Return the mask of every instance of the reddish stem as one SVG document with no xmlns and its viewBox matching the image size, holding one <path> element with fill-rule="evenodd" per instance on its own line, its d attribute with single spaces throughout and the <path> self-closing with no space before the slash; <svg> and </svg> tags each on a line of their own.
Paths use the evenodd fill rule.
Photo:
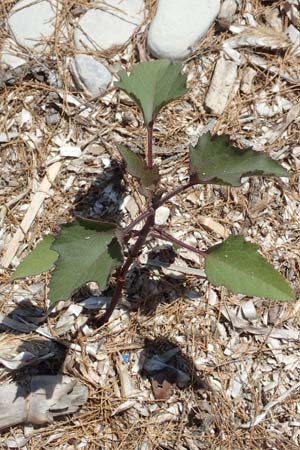
<svg viewBox="0 0 300 450">
<path fill-rule="evenodd" d="M 130 233 L 135 226 L 141 221 L 145 219 L 150 216 L 153 212 L 154 211 L 150 209 L 141 214 L 135 219 L 126 227 L 122 230 L 124 236 Z"/>
<path fill-rule="evenodd" d="M 153 166 L 153 122 L 150 122 L 148 126 L 147 127 L 147 165 L 150 170 Z"/>
<path fill-rule="evenodd" d="M 161 206 L 166 202 L 170 200 L 173 197 L 186 190 L 196 184 L 194 182 L 190 180 L 189 182 L 179 187 L 168 193 L 159 200 L 158 201 L 153 207 L 156 209 Z"/>
<path fill-rule="evenodd" d="M 114 291 L 111 302 L 104 315 L 100 319 L 100 326 L 107 322 L 110 318 L 120 299 L 125 282 L 126 275 L 130 267 L 139 254 L 140 251 L 145 242 L 151 228 L 154 224 L 154 211 L 152 211 L 146 221 L 140 233 L 138 238 L 131 248 L 130 248 L 128 253 L 129 255 L 126 260 L 122 267 L 118 270 L 117 275 L 117 284 Z"/>
</svg>

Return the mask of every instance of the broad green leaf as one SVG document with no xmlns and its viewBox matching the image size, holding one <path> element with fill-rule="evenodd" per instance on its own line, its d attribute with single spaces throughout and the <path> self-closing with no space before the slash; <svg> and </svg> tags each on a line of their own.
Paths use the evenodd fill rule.
<svg viewBox="0 0 300 450">
<path fill-rule="evenodd" d="M 186 75 L 181 74 L 182 64 L 176 64 L 166 60 L 159 60 L 139 64 L 135 67 L 130 75 L 127 75 L 125 71 L 120 71 L 118 74 L 121 80 L 115 84 L 126 93 L 137 103 L 143 114 L 146 127 L 155 119 L 161 108 L 170 102 L 183 95 L 187 92 L 186 85 Z"/>
<path fill-rule="evenodd" d="M 53 267 L 55 262 L 58 258 L 58 254 L 54 251 L 50 249 L 55 237 L 51 235 L 46 235 L 41 242 L 39 242 L 35 249 L 23 260 L 17 268 L 13 275 L 11 276 L 11 280 L 24 277 L 37 275 L 41 273 L 49 270 Z"/>
<path fill-rule="evenodd" d="M 69 299 L 72 293 L 87 282 L 94 281 L 98 283 L 102 290 L 106 287 L 110 275 L 113 269 L 122 263 L 122 254 L 120 245 L 116 237 L 116 226 L 112 224 L 103 223 L 91 220 L 78 219 L 70 224 L 63 226 L 61 233 L 56 239 L 52 247 L 59 255 L 54 272 L 51 279 L 49 296 L 52 306 L 58 301 Z"/>
<path fill-rule="evenodd" d="M 206 256 L 205 269 L 207 277 L 214 285 L 219 286 L 223 285 L 236 294 L 239 293 L 251 296 L 256 296 L 283 301 L 291 301 L 295 299 L 293 292 L 284 277 L 268 262 L 257 252 L 258 248 L 256 245 L 248 242 L 241 236 L 231 236 L 224 242 L 209 249 Z"/>
<path fill-rule="evenodd" d="M 209 182 L 213 184 L 226 184 L 234 186 L 241 186 L 241 177 L 252 175 L 264 176 L 269 175 L 283 177 L 288 177 L 289 173 L 279 164 L 264 153 L 255 151 L 251 149 L 241 150 L 230 145 L 229 136 L 212 136 L 209 132 L 199 138 L 196 148 L 190 147 L 191 176 L 196 178 L 199 183 L 204 182 Z"/>
<path fill-rule="evenodd" d="M 118 145 L 118 149 L 120 153 L 124 159 L 126 163 L 128 172 L 133 176 L 139 178 L 143 187 L 148 188 L 146 187 L 155 186 L 159 181 L 159 172 L 157 167 L 155 166 L 151 169 L 147 167 L 145 160 L 125 146 L 123 145 Z"/>
</svg>

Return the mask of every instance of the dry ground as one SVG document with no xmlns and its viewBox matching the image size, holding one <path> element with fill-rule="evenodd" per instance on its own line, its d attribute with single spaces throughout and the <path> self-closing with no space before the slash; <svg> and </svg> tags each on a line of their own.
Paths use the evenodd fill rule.
<svg viewBox="0 0 300 450">
<path fill-rule="evenodd" d="M 79 318 L 72 315 L 62 339 L 70 347 L 62 360 L 57 357 L 32 368 L 26 369 L 28 373 L 55 373 L 58 369 L 86 384 L 89 389 L 89 400 L 77 414 L 57 420 L 51 424 L 24 430 L 29 434 L 28 449 L 138 449 L 289 450 L 300 448 L 300 403 L 299 302 L 285 304 L 233 295 L 222 289 L 215 289 L 203 277 L 203 262 L 187 252 L 180 251 L 169 269 L 155 265 L 173 256 L 161 242 L 151 241 L 129 277 L 123 303 L 109 324 L 100 328 L 96 324 L 98 311 L 84 309 Z M 71 219 L 75 212 L 95 217 L 118 219 L 124 225 L 143 208 L 144 198 L 136 192 L 133 180 L 127 185 L 122 181 L 116 143 L 129 141 L 142 149 L 145 136 L 139 112 L 126 96 L 113 90 L 103 98 L 87 99 L 73 87 L 67 68 L 67 61 L 74 53 L 71 28 L 68 42 L 60 42 L 60 21 L 67 20 L 73 27 L 78 13 L 88 5 L 88 1 L 64 0 L 64 6 L 50 50 L 41 58 L 33 59 L 22 75 L 17 73 L 15 82 L 1 86 L 0 131 L 16 131 L 9 141 L 0 146 L 1 187 L 0 194 L 0 250 L 4 253 L 17 230 L 47 169 L 58 159 L 60 145 L 80 145 L 83 155 L 76 159 L 60 158 L 59 172 L 8 269 L 0 272 L 1 313 L 30 323 L 35 313 L 47 307 L 47 274 L 13 283 L 8 282 L 12 271 L 45 232 L 56 232 L 61 224 Z M 237 232 L 260 245 L 262 254 L 286 276 L 295 290 L 299 289 L 299 258 L 300 242 L 299 123 L 297 117 L 270 142 L 269 135 L 285 124 L 288 110 L 299 103 L 300 80 L 289 81 L 281 75 L 287 70 L 297 71 L 297 57 L 291 50 L 239 49 L 247 59 L 239 68 L 236 88 L 222 117 L 215 117 L 204 110 L 204 100 L 223 41 L 232 34 L 213 27 L 184 67 L 188 77 L 189 91 L 185 98 L 168 106 L 160 116 L 155 129 L 155 145 L 165 149 L 157 152 L 165 189 L 169 189 L 187 177 L 187 147 L 206 126 L 219 134 L 228 133 L 238 146 L 252 145 L 255 149 L 266 151 L 291 171 L 290 179 L 246 179 L 242 189 L 208 186 L 193 190 L 168 204 L 173 216 L 165 228 L 201 249 L 218 242 L 228 234 Z M 149 376 L 141 369 L 146 357 L 153 354 L 162 355 L 173 349 L 175 353 L 168 362 L 189 376 L 189 381 L 177 386 L 169 399 L 158 401 L 154 399 Z M 121 49 L 116 56 L 105 55 L 111 68 L 117 72 L 121 66 L 129 69 L 144 56 L 145 41 L 143 35 L 136 35 L 127 49 Z M 238 88 L 253 53 L 264 57 L 270 66 L 281 68 L 279 74 L 252 65 L 257 72 L 251 92 L 247 95 Z M 237 20 L 242 21 L 246 11 L 260 24 L 266 24 L 266 11 L 273 10 L 284 2 L 241 1 Z M 262 97 L 272 106 L 285 99 L 288 105 L 269 117 L 260 114 L 256 107 Z M 73 302 L 58 305 L 56 312 L 49 317 L 47 326 L 55 338 L 59 335 L 58 319 Z M 1 41 L 7 36 L 3 22 L 14 1 L 1 0 Z M 6 448 L 7 438 L 23 433 L 23 425 L 2 433 L 2 448 Z M 98 294 L 97 287 L 93 284 L 77 295 L 77 302 Z M 11 375 L 1 368 L 1 381 L 24 378 L 24 369 Z M 291 23 L 283 10 L 280 18 L 285 28 Z M 22 120 L 25 109 L 31 113 L 30 122 Z M 51 125 L 49 116 L 58 113 L 58 122 Z M 153 15 L 155 2 L 148 1 L 149 14 Z M 125 197 L 128 209 L 120 207 Z M 11 334 L 13 330 L 2 327 L 3 332 Z M 29 338 L 38 339 L 39 335 L 33 332 Z M 152 263 L 146 264 L 149 251 Z"/>
</svg>

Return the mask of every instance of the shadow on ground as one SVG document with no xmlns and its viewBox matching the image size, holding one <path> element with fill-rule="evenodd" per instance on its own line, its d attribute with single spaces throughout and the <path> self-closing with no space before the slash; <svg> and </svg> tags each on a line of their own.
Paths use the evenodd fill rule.
<svg viewBox="0 0 300 450">
<path fill-rule="evenodd" d="M 126 190 L 123 182 L 124 166 L 119 161 L 112 159 L 110 168 L 104 170 L 102 174 L 95 179 L 91 184 L 87 192 L 79 192 L 75 199 L 73 212 L 73 216 L 76 217 L 80 216 L 86 218 L 90 218 L 96 220 L 111 221 L 119 225 L 124 215 L 121 206 L 126 195 Z"/>
<path fill-rule="evenodd" d="M 177 343 L 175 343 L 168 339 L 163 337 L 159 337 L 155 339 L 144 338 L 144 348 L 140 357 L 141 375 L 150 379 L 154 396 L 157 400 L 165 400 L 169 398 L 176 389 L 192 389 L 199 392 L 200 396 L 202 392 L 211 390 L 209 384 L 199 374 L 191 358 L 181 350 Z"/>
<path fill-rule="evenodd" d="M 10 332 L 2 335 L 0 339 L 0 359 L 3 365 L 10 371 L 10 375 L 13 380 L 17 382 L 23 383 L 26 378 L 37 375 L 56 375 L 60 373 L 64 363 L 67 353 L 67 347 L 54 340 L 37 333 L 33 334 L 45 320 L 45 315 L 43 310 L 33 304 L 27 299 L 20 302 L 3 320 L 4 324 L 3 329 L 6 329 L 5 324 L 9 325 Z"/>
</svg>

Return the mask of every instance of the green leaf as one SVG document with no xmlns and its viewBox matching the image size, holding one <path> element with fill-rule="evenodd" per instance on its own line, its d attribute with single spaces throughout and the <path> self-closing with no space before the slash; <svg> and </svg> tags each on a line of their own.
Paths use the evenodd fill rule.
<svg viewBox="0 0 300 450">
<path fill-rule="evenodd" d="M 87 282 L 94 281 L 99 284 L 100 289 L 104 289 L 107 286 L 108 280 L 113 269 L 122 263 L 122 253 L 120 244 L 116 238 L 117 230 L 116 225 L 83 219 L 78 219 L 70 224 L 64 225 L 60 235 L 56 239 L 52 247 L 59 255 L 55 270 L 51 278 L 49 296 L 52 306 L 60 300 L 65 300 L 71 297 L 72 293 Z"/>
<path fill-rule="evenodd" d="M 241 186 L 241 177 L 245 176 L 254 175 L 262 176 L 267 175 L 283 177 L 288 177 L 289 173 L 280 165 L 265 154 L 251 149 L 241 150 L 230 145 L 229 136 L 212 136 L 209 132 L 199 138 L 196 148 L 190 147 L 191 176 L 196 178 L 197 182 L 209 182 L 213 184 L 226 184 L 234 186 Z"/>
<path fill-rule="evenodd" d="M 207 253 L 205 267 L 207 277 L 214 285 L 219 286 L 223 285 L 234 293 L 239 293 L 254 296 L 265 297 L 271 299 L 283 301 L 291 301 L 295 299 L 293 292 L 284 277 L 268 262 L 257 252 L 258 248 L 256 245 L 248 242 L 241 236 L 231 236 L 224 242 L 209 249 Z"/>
<path fill-rule="evenodd" d="M 166 60 L 159 60 L 139 64 L 133 69 L 132 73 L 128 76 L 125 71 L 120 71 L 118 74 L 121 80 L 115 84 L 127 93 L 137 104 L 143 113 L 145 124 L 148 127 L 150 123 L 154 121 L 161 108 L 170 102 L 183 95 L 187 92 L 186 85 L 186 75 L 181 75 L 182 64 L 176 64 Z"/>
<path fill-rule="evenodd" d="M 118 149 L 120 153 L 126 162 L 127 170 L 132 176 L 137 177 L 140 181 L 143 187 L 147 188 L 151 186 L 155 186 L 159 181 L 159 172 L 157 167 L 155 166 L 152 168 L 147 167 L 145 160 L 125 146 L 123 145 L 118 145 Z"/>
<path fill-rule="evenodd" d="M 18 278 L 24 278 L 24 277 L 37 275 L 43 272 L 45 272 L 51 269 L 58 258 L 58 254 L 54 251 L 50 249 L 55 237 L 51 235 L 46 235 L 41 242 L 39 242 L 35 249 L 23 260 L 17 268 L 13 275 L 11 276 L 11 280 L 14 280 Z"/>
</svg>

